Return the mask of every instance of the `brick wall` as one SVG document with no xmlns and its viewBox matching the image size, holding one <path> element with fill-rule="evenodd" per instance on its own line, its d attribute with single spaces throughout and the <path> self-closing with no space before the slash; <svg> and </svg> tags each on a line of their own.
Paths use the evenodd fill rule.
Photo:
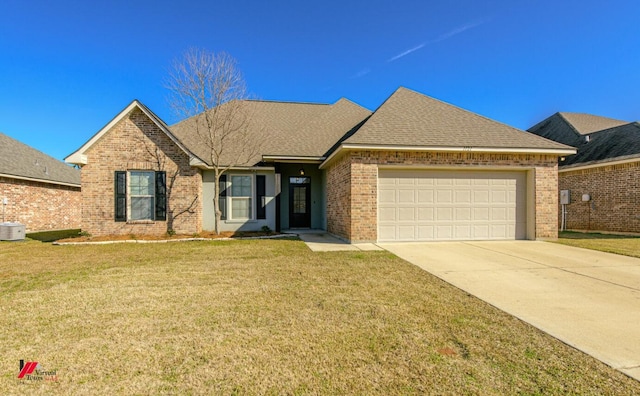
<svg viewBox="0 0 640 396">
<path fill-rule="evenodd" d="M 536 208 L 535 225 L 536 238 L 557 238 L 557 164 L 557 156 L 514 154 L 450 153 L 439 152 L 361 151 L 353 151 L 343 154 L 327 167 L 327 203 L 328 231 L 353 242 L 377 241 L 377 165 L 429 166 L 461 166 L 508 167 L 515 170 L 519 168 L 535 170 L 535 204 Z"/>
<path fill-rule="evenodd" d="M 80 187 L 75 187 L 17 179 L 0 177 L 0 216 L 4 215 L 4 221 L 24 224 L 28 232 L 39 231 L 80 228 L 81 216 L 81 196 Z M 2 205 L 5 197 L 8 201 L 7 205 Z"/>
<path fill-rule="evenodd" d="M 572 230 L 584 230 L 640 233 L 640 162 L 629 163 L 563 172 L 559 173 L 559 190 L 571 190 L 571 203 L 567 205 L 566 228 Z M 582 194 L 588 194 L 592 197 L 590 202 L 582 202 Z M 559 212 L 559 225 L 561 221 L 561 206 Z"/>
<path fill-rule="evenodd" d="M 202 207 L 202 180 L 200 171 L 190 166 L 188 157 L 158 126 L 137 108 L 111 129 L 87 151 L 87 164 L 81 169 L 82 187 L 82 229 L 93 235 L 123 235 L 164 234 L 170 228 L 178 233 L 193 234 L 201 231 Z M 167 176 L 167 221 L 139 222 L 114 222 L 114 171 L 143 170 L 165 171 Z"/>
<path fill-rule="evenodd" d="M 326 174 L 327 196 L 326 211 L 327 209 L 327 231 L 335 235 L 348 239 L 351 234 L 351 169 L 350 156 L 344 155 L 334 161 L 328 169 Z"/>
</svg>

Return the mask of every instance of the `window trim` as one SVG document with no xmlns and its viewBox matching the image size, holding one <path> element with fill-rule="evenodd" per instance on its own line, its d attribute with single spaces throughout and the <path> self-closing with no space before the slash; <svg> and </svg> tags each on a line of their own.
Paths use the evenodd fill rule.
<svg viewBox="0 0 640 396">
<path fill-rule="evenodd" d="M 167 217 L 167 201 L 166 172 L 146 169 L 127 169 L 129 170 L 114 171 L 114 222 L 124 222 L 132 224 L 141 223 L 153 223 L 157 221 L 166 221 Z M 152 174 L 151 182 L 153 190 L 153 195 L 131 195 L 131 188 L 132 172 L 147 173 Z M 146 197 L 151 198 L 151 218 L 143 219 L 131 219 L 132 209 L 131 199 L 136 197 Z M 119 182 L 124 182 L 124 189 L 120 188 Z"/>
<path fill-rule="evenodd" d="M 147 170 L 128 170 L 128 179 L 126 193 L 127 191 L 127 222 L 142 222 L 155 221 L 156 217 L 155 209 L 156 207 L 156 172 Z M 133 179 L 133 173 L 147 174 L 151 174 L 150 181 L 153 191 L 151 195 L 133 195 L 131 192 L 131 183 Z M 132 217 L 133 212 L 132 205 L 132 198 L 151 198 L 151 203 L 149 210 L 151 216 L 150 218 L 134 219 Z"/>
<path fill-rule="evenodd" d="M 227 186 L 226 190 L 227 220 L 232 222 L 245 221 L 252 221 L 256 219 L 255 201 L 255 174 L 229 173 L 227 179 Z M 249 195 L 235 197 L 233 194 L 233 177 L 248 177 L 250 181 L 251 190 Z M 242 200 L 249 200 L 249 208 L 250 216 L 247 218 L 235 218 L 233 215 L 233 202 L 235 199 Z"/>
</svg>

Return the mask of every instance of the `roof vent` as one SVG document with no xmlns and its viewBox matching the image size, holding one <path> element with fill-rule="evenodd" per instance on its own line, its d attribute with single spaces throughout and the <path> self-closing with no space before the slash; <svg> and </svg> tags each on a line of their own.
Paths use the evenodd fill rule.
<svg viewBox="0 0 640 396">
<path fill-rule="evenodd" d="M 585 142 L 588 143 L 590 142 L 590 137 L 591 136 L 587 135 L 585 137 Z"/>
</svg>

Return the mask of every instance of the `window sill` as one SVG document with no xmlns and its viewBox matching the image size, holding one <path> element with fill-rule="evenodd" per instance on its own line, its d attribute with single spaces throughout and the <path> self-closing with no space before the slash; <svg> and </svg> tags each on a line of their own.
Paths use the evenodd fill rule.
<svg viewBox="0 0 640 396">
<path fill-rule="evenodd" d="M 223 220 L 225 224 L 240 224 L 253 223 L 257 223 L 258 221 L 254 219 L 241 220 L 237 220 Z"/>
<path fill-rule="evenodd" d="M 127 224 L 155 224 L 156 222 L 157 221 L 149 220 L 129 220 L 128 219 Z"/>
</svg>

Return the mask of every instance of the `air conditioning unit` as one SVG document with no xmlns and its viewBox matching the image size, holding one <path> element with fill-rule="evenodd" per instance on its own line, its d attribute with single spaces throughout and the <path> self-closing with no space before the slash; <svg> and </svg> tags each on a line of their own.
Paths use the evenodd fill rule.
<svg viewBox="0 0 640 396">
<path fill-rule="evenodd" d="M 4 222 L 6 223 L 0 223 L 0 241 L 4 240 L 5 241 L 14 241 L 23 240 L 25 237 L 25 225 L 17 223 L 10 223 Z"/>
</svg>

